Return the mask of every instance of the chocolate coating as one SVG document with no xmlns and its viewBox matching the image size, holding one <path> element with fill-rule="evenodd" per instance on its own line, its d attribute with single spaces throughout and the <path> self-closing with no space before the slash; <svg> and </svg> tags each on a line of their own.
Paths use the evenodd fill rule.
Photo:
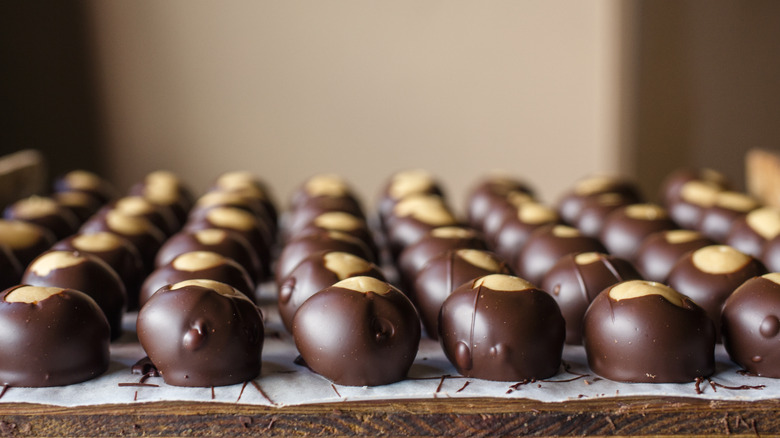
<svg viewBox="0 0 780 438">
<path fill-rule="evenodd" d="M 246 296 L 225 284 L 206 280 L 194 280 L 162 287 L 139 312 L 137 324 L 139 341 L 166 383 L 177 386 L 205 387 L 230 385 L 248 381 L 258 376 L 261 368 L 260 358 L 264 339 L 264 327 L 260 311 Z"/>
<path fill-rule="evenodd" d="M 423 267 L 434 257 L 449 250 L 462 249 L 471 249 L 488 250 L 487 246 L 481 234 L 475 230 L 463 227 L 440 227 L 432 230 L 417 242 L 405 248 L 399 256 L 397 265 L 403 284 L 410 285 Z"/>
<path fill-rule="evenodd" d="M 48 230 L 42 227 L 26 222 L 16 220 L 12 221 L 0 219 L 0 243 L 6 246 L 13 254 L 17 259 L 22 267 L 26 266 L 36 257 L 48 249 L 55 241 L 54 235 Z"/>
<path fill-rule="evenodd" d="M 605 193 L 589 197 L 585 199 L 579 213 L 573 220 L 572 224 L 584 234 L 593 237 L 598 237 L 602 230 L 607 216 L 616 209 L 633 204 L 635 198 L 626 196 L 619 193 Z"/>
<path fill-rule="evenodd" d="M 482 230 L 485 219 L 491 211 L 507 203 L 507 197 L 512 193 L 523 193 L 533 197 L 533 190 L 526 182 L 516 178 L 502 175 L 491 175 L 484 178 L 477 183 L 469 193 L 466 201 L 468 222 L 475 229 Z"/>
<path fill-rule="evenodd" d="M 758 202 L 754 199 L 746 195 L 736 192 L 725 191 L 718 193 L 713 204 L 702 211 L 699 221 L 696 225 L 696 229 L 700 231 L 705 235 L 717 242 L 724 242 L 728 236 L 734 222 L 759 206 Z"/>
<path fill-rule="evenodd" d="M 42 292 L 47 297 L 30 302 L 18 301 L 18 294 L 41 288 L 19 285 L 7 289 L 0 293 L 0 322 L 4 329 L 0 333 L 0 381 L 3 385 L 26 387 L 43 387 L 69 385 L 97 377 L 105 372 L 109 365 L 109 325 L 103 313 L 94 300 L 78 290 L 57 288 Z"/>
<path fill-rule="evenodd" d="M 521 279 L 504 275 L 490 275 L 461 285 L 447 299 L 442 306 L 440 324 L 441 345 L 447 357 L 463 376 L 489 380 L 508 381 L 518 381 L 548 378 L 559 372 L 565 335 L 565 322 L 555 301 L 547 294 Z"/>
<path fill-rule="evenodd" d="M 52 232 L 57 240 L 65 237 L 74 233 L 78 227 L 80 222 L 73 212 L 63 207 L 51 198 L 47 197 L 34 196 L 17 201 L 5 208 L 3 215 L 5 219 L 12 220 L 19 220 L 31 223 L 47 229 Z"/>
<path fill-rule="evenodd" d="M 308 224 L 299 230 L 300 235 L 316 232 L 320 232 L 337 231 L 349 234 L 359 239 L 368 246 L 372 253 L 371 259 L 378 259 L 378 250 L 372 234 L 365 219 L 343 212 L 336 211 L 323 213 L 315 218 Z"/>
<path fill-rule="evenodd" d="M 290 204 L 290 210 L 294 210 L 304 204 L 308 203 L 312 198 L 323 197 L 342 197 L 351 198 L 355 204 L 360 205 L 359 199 L 355 194 L 349 183 L 343 177 L 333 174 L 318 174 L 309 178 L 300 186 L 295 190 L 291 197 Z"/>
<path fill-rule="evenodd" d="M 175 217 L 178 229 L 185 222 L 188 211 L 192 208 L 193 202 L 193 195 L 191 191 L 177 175 L 169 171 L 159 170 L 150 173 L 145 176 L 143 180 L 133 185 L 127 193 L 131 196 L 141 196 L 152 203 L 169 211 Z"/>
<path fill-rule="evenodd" d="M 215 207 L 229 207 L 241 209 L 251 214 L 269 230 L 269 237 L 273 238 L 276 231 L 276 224 L 262 199 L 258 197 L 253 193 L 244 191 L 224 191 L 212 190 L 199 197 L 190 211 L 190 216 L 194 217 L 201 215 L 206 211 Z"/>
<path fill-rule="evenodd" d="M 155 267 L 158 268 L 167 264 L 180 254 L 195 251 L 212 251 L 234 260 L 240 264 L 250 275 L 256 281 L 266 277 L 257 254 L 244 237 L 233 231 L 222 229 L 204 229 L 198 231 L 184 230 L 172 236 L 165 242 L 157 253 L 155 260 Z"/>
<path fill-rule="evenodd" d="M 628 261 L 606 254 L 589 252 L 591 253 L 569 254 L 563 257 L 549 270 L 540 283 L 541 289 L 549 293 L 556 301 L 566 322 L 566 344 L 582 344 L 583 318 L 589 305 L 602 290 L 614 284 L 624 281 L 642 279 L 634 267 Z"/>
<path fill-rule="evenodd" d="M 503 221 L 493 236 L 493 244 L 496 252 L 510 263 L 515 263 L 520 252 L 533 231 L 543 226 L 560 223 L 560 219 L 557 213 L 551 208 L 539 203 L 531 201 L 523 203 L 514 209 L 507 209 Z"/>
<path fill-rule="evenodd" d="M 71 211 L 78 220 L 79 225 L 85 222 L 101 208 L 102 204 L 96 197 L 86 192 L 69 191 L 67 192 L 58 192 L 51 195 L 53 200 L 58 203 L 61 207 Z"/>
<path fill-rule="evenodd" d="M 382 189 L 377 204 L 378 215 L 382 226 L 386 225 L 388 219 L 392 216 L 396 204 L 400 201 L 410 196 L 417 195 L 432 195 L 444 198 L 444 192 L 441 185 L 431 173 L 422 169 L 410 169 L 397 172 L 392 175 Z"/>
<path fill-rule="evenodd" d="M 308 256 L 290 273 L 279 287 L 279 293 L 278 306 L 280 315 L 287 330 L 291 332 L 293 318 L 297 310 L 307 299 L 321 290 L 349 277 L 366 276 L 385 281 L 385 277 L 379 267 L 374 264 L 349 253 L 341 252 L 323 251 Z"/>
<path fill-rule="evenodd" d="M 76 191 L 89 193 L 99 199 L 100 203 L 104 204 L 117 197 L 117 190 L 107 180 L 92 172 L 84 170 L 73 170 L 57 178 L 54 182 L 54 192 Z"/>
<path fill-rule="evenodd" d="M 681 168 L 674 171 L 667 176 L 662 183 L 660 192 L 660 196 L 664 204 L 668 206 L 675 201 L 680 198 L 682 186 L 686 183 L 692 181 L 697 181 L 707 183 L 720 190 L 727 190 L 730 184 L 724 175 L 714 170 L 705 168 L 699 169 Z"/>
<path fill-rule="evenodd" d="M 614 176 L 596 175 L 579 180 L 570 192 L 566 193 L 560 200 L 558 204 L 558 211 L 563 221 L 569 224 L 574 224 L 577 217 L 580 213 L 582 208 L 589 199 L 605 193 L 618 193 L 635 203 L 641 201 L 641 196 L 637 187 L 634 183 Z"/>
<path fill-rule="evenodd" d="M 281 283 L 298 264 L 309 255 L 321 251 L 338 251 L 350 253 L 371 262 L 376 261 L 371 250 L 363 241 L 349 234 L 337 231 L 313 231 L 298 236 L 286 243 L 277 260 L 275 278 L 277 285 Z"/>
<path fill-rule="evenodd" d="M 518 276 L 527 280 L 533 284 L 539 284 L 544 276 L 560 258 L 570 253 L 593 252 L 607 252 L 598 240 L 584 235 L 577 230 L 568 226 L 551 224 L 540 227 L 531 234 L 520 252 L 514 265 L 514 269 Z"/>
<path fill-rule="evenodd" d="M 777 347 L 780 330 L 780 274 L 774 273 L 751 279 L 745 282 L 732 293 L 724 304 L 722 318 L 722 329 L 723 343 L 731 359 L 750 373 L 765 377 L 780 378 L 780 351 Z"/>
<path fill-rule="evenodd" d="M 112 210 L 103 215 L 96 215 L 91 218 L 80 228 L 80 232 L 86 234 L 107 231 L 118 235 L 124 238 L 132 244 L 138 251 L 141 255 L 144 265 L 144 270 L 150 270 L 153 265 L 154 257 L 166 238 L 164 233 L 150 222 L 142 217 L 129 216 L 125 215 L 118 211 Z"/>
<path fill-rule="evenodd" d="M 647 236 L 658 231 L 676 229 L 677 227 L 662 207 L 651 204 L 633 204 L 616 209 L 610 213 L 605 220 L 602 231 L 599 238 L 610 254 L 633 261 L 641 243 Z"/>
<path fill-rule="evenodd" d="M 238 193 L 256 198 L 262 203 L 271 221 L 272 229 L 275 233 L 278 228 L 278 210 L 277 203 L 268 185 L 261 179 L 249 172 L 245 171 L 232 171 L 223 173 L 217 178 L 209 191 L 216 191 Z"/>
<path fill-rule="evenodd" d="M 459 286 L 476 278 L 491 274 L 510 274 L 511 270 L 503 259 L 496 255 L 486 251 L 467 249 L 459 249 L 445 252 L 433 257 L 419 272 L 414 281 L 413 289 L 406 292 L 410 294 L 420 313 L 421 319 L 429 337 L 437 340 L 438 334 L 439 312 L 444 301 Z"/>
<path fill-rule="evenodd" d="M 22 283 L 34 286 L 67 288 L 76 290 L 84 293 L 94 300 L 106 316 L 110 329 L 112 340 L 117 339 L 122 333 L 122 317 L 126 308 L 127 296 L 124 285 L 119 277 L 111 267 L 100 259 L 90 255 L 77 252 L 61 251 L 47 251 L 31 262 L 22 276 Z"/>
<path fill-rule="evenodd" d="M 660 284 L 635 280 L 616 284 L 606 289 L 595 298 L 585 314 L 583 341 L 590 368 L 597 374 L 611 380 L 627 382 L 668 383 L 692 382 L 698 377 L 708 376 L 715 371 L 714 351 L 715 341 L 715 332 L 713 324 L 704 311 L 690 299 Z M 617 299 L 612 297 L 611 291 L 619 287 L 634 286 L 643 283 L 654 290 L 663 289 L 671 290 L 670 299 L 657 293 Z"/>
<path fill-rule="evenodd" d="M 696 180 L 690 180 L 681 185 L 678 193 L 676 197 L 670 200 L 665 204 L 671 218 L 682 228 L 691 229 L 695 229 L 700 221 L 704 211 L 712 206 L 722 189 L 719 185 L 711 182 Z"/>
<path fill-rule="evenodd" d="M 763 250 L 760 258 L 763 263 L 769 272 L 780 272 L 780 234 L 769 241 L 763 246 Z"/>
<path fill-rule="evenodd" d="M 431 230 L 438 227 L 459 225 L 457 219 L 441 197 L 434 195 L 413 194 L 396 203 L 391 213 L 385 222 L 385 227 L 388 249 L 395 260 L 404 248 L 415 243 Z"/>
<path fill-rule="evenodd" d="M 725 243 L 747 254 L 757 258 L 761 257 L 766 243 L 780 234 L 780 210 L 770 207 L 763 207 L 754 210 L 745 215 L 738 218 L 732 223 L 731 229 L 725 241 Z"/>
<path fill-rule="evenodd" d="M 138 298 L 139 288 L 144 277 L 143 261 L 139 252 L 130 242 L 118 235 L 110 232 L 98 232 L 89 234 L 77 234 L 56 243 L 51 249 L 65 251 L 76 251 L 99 258 L 113 269 L 123 282 L 127 295 L 127 308 L 133 310 L 138 308 Z"/>
<path fill-rule="evenodd" d="M 303 229 L 314 221 L 320 215 L 331 212 L 342 212 L 365 220 L 365 216 L 359 204 L 351 197 L 337 197 L 322 196 L 311 198 L 306 202 L 300 205 L 294 210 L 290 211 L 284 233 L 286 240 L 293 236 L 298 235 Z"/>
<path fill-rule="evenodd" d="M 487 213 L 482 223 L 482 231 L 489 245 L 495 247 L 498 234 L 508 217 L 517 215 L 517 211 L 524 203 L 536 202 L 530 195 L 523 192 L 511 192 L 507 195 L 506 202 L 498 204 Z"/>
<path fill-rule="evenodd" d="M 690 251 L 714 244 L 716 243 L 698 232 L 691 230 L 664 230 L 647 236 L 642 242 L 635 256 L 634 265 L 641 274 L 644 279 L 661 283 L 665 283 L 669 273 L 677 260 Z"/>
<path fill-rule="evenodd" d="M 170 208 L 158 205 L 141 196 L 125 196 L 117 200 L 102 208 L 98 214 L 104 214 L 111 210 L 118 211 L 124 215 L 134 217 L 139 217 L 147 220 L 164 233 L 166 237 L 171 235 L 180 229 L 182 225 L 174 214 Z"/>
<path fill-rule="evenodd" d="M 722 305 L 738 286 L 751 278 L 763 274 L 767 271 L 759 261 L 730 247 L 723 245 L 712 245 L 688 253 L 676 262 L 668 277 L 668 284 L 677 291 L 688 296 L 704 309 L 715 325 L 719 337 Z"/>
<path fill-rule="evenodd" d="M 414 306 L 404 294 L 389 284 L 369 277 L 352 277 L 327 288 L 312 296 L 300 306 L 293 320 L 293 335 L 296 346 L 306 364 L 315 372 L 340 385 L 359 386 L 374 386 L 394 383 L 405 378 L 416 356 L 420 340 L 420 321 Z"/>
<path fill-rule="evenodd" d="M 228 284 L 254 301 L 255 284 L 244 268 L 233 260 L 216 253 L 207 251 L 195 251 L 181 254 L 175 257 L 167 264 L 156 269 L 146 278 L 141 287 L 139 297 L 139 306 L 143 307 L 155 293 L 165 285 L 177 283 L 185 280 L 198 279 L 206 279 Z"/>
</svg>

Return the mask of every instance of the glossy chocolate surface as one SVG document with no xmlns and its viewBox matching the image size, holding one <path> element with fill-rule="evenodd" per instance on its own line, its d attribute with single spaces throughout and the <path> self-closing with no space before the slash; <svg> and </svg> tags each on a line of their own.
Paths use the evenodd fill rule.
<svg viewBox="0 0 780 438">
<path fill-rule="evenodd" d="M 296 311 L 308 298 L 321 290 L 349 277 L 366 276 L 385 281 L 385 277 L 378 266 L 351 254 L 343 252 L 322 251 L 308 256 L 300 263 L 293 270 L 279 286 L 278 306 L 280 315 L 284 324 L 288 331 L 292 331 L 292 321 Z"/>
<path fill-rule="evenodd" d="M 166 235 L 166 237 L 171 235 L 180 229 L 182 225 L 174 214 L 172 210 L 169 208 L 155 204 L 141 196 L 126 196 L 118 199 L 109 204 L 101 210 L 98 214 L 103 214 L 110 210 L 116 210 L 127 216 L 140 217 L 146 219 Z"/>
<path fill-rule="evenodd" d="M 558 211 L 563 221 L 569 224 L 574 224 L 576 219 L 579 215 L 583 206 L 590 199 L 606 193 L 617 193 L 632 201 L 633 203 L 640 202 L 642 198 L 637 186 L 632 182 L 613 176 L 597 175 L 582 179 L 576 182 L 572 190 L 564 195 L 560 200 L 558 204 Z"/>
<path fill-rule="evenodd" d="M 54 236 L 49 230 L 33 224 L 16 220 L 12 221 L 0 219 L 0 243 L 6 246 L 13 254 L 17 259 L 22 267 L 26 267 L 33 259 L 51 247 L 55 242 Z"/>
<path fill-rule="evenodd" d="M 81 227 L 79 231 L 86 234 L 104 231 L 108 231 L 121 236 L 131 243 L 138 251 L 141 255 L 144 265 L 144 270 L 151 270 L 156 253 L 164 242 L 166 238 L 165 234 L 158 228 L 146 219 L 139 217 L 128 216 L 116 211 L 111 210 L 104 215 L 99 214 L 92 217 Z"/>
<path fill-rule="evenodd" d="M 403 249 L 415 243 L 431 230 L 438 227 L 447 226 L 455 226 L 459 224 L 454 214 L 441 197 L 434 195 L 425 195 L 415 194 L 403 199 L 394 206 L 392 213 L 385 222 L 385 231 L 389 250 L 395 260 Z"/>
<path fill-rule="evenodd" d="M 111 330 L 111 339 L 117 339 L 122 333 L 122 319 L 127 303 L 127 294 L 123 283 L 114 270 L 99 258 L 79 252 L 59 251 L 47 251 L 32 261 L 23 274 L 21 283 L 36 286 L 74 289 L 84 293 L 94 300 L 106 316 Z"/>
<path fill-rule="evenodd" d="M 141 196 L 153 203 L 166 209 L 175 217 L 179 227 L 185 222 L 187 213 L 192 207 L 194 198 L 192 192 L 177 175 L 169 171 L 159 170 L 150 173 L 145 176 L 142 181 L 135 184 L 129 189 L 128 194 L 132 196 Z"/>
<path fill-rule="evenodd" d="M 393 211 L 397 203 L 406 197 L 418 195 L 432 195 L 444 198 L 444 192 L 441 185 L 431 173 L 422 169 L 409 169 L 394 173 L 389 179 L 382 189 L 377 204 L 378 215 L 380 219 L 380 223 L 384 226 L 389 218 L 393 215 Z"/>
<path fill-rule="evenodd" d="M 499 275 L 490 275 L 459 286 L 445 301 L 441 310 L 440 333 L 443 350 L 450 361 L 462 375 L 486 380 L 517 381 L 548 378 L 559 372 L 565 335 L 564 320 L 558 307 L 550 295 L 515 277 L 511 280 L 502 279 L 498 281 L 490 280 L 509 276 Z"/>
<path fill-rule="evenodd" d="M 559 224 L 560 219 L 557 213 L 551 208 L 536 202 L 530 201 L 522 204 L 513 209 L 507 209 L 502 223 L 494 234 L 492 242 L 497 253 L 510 263 L 515 263 L 520 252 L 533 231 L 546 225 Z"/>
<path fill-rule="evenodd" d="M 62 206 L 53 199 L 48 197 L 34 196 L 17 201 L 5 208 L 3 215 L 4 218 L 10 220 L 20 220 L 40 226 L 48 230 L 54 235 L 56 239 L 60 239 L 75 233 L 80 223 L 77 216 L 70 210 Z"/>
<path fill-rule="evenodd" d="M 299 230 L 298 234 L 302 235 L 317 232 L 324 232 L 335 231 L 345 233 L 353 236 L 362 241 L 371 251 L 371 259 L 377 260 L 378 256 L 378 250 L 371 231 L 365 219 L 361 217 L 352 215 L 348 213 L 335 211 L 323 213 L 315 218 L 308 224 Z"/>
<path fill-rule="evenodd" d="M 767 271 L 759 261 L 732 248 L 724 245 L 715 245 L 702 248 L 688 253 L 677 261 L 669 274 L 667 282 L 672 288 L 689 297 L 704 309 L 715 325 L 719 338 L 721 314 L 723 304 L 736 288 L 749 279 L 763 274 Z"/>
<path fill-rule="evenodd" d="M 57 178 L 53 184 L 55 192 L 77 191 L 89 193 L 99 199 L 100 203 L 104 204 L 118 196 L 116 188 L 105 179 L 95 173 L 84 170 L 73 170 Z"/>
<path fill-rule="evenodd" d="M 353 386 L 375 386 L 393 383 L 405 379 L 417 353 L 421 336 L 420 321 L 414 306 L 404 294 L 389 284 L 367 277 L 353 277 L 325 289 L 314 295 L 301 305 L 293 320 L 293 337 L 303 360 L 312 370 L 337 384 Z"/>
<path fill-rule="evenodd" d="M 476 278 L 491 274 L 512 274 L 511 270 L 505 261 L 494 253 L 478 250 L 461 249 L 447 251 L 432 258 L 416 276 L 412 290 L 406 292 L 411 294 L 412 300 L 418 308 L 423 324 L 429 337 L 437 340 L 438 334 L 439 312 L 443 303 L 452 292 L 461 285 Z"/>
<path fill-rule="evenodd" d="M 199 231 L 183 230 L 173 235 L 165 242 L 157 253 L 155 260 L 155 269 L 165 265 L 179 255 L 187 252 L 198 251 L 212 251 L 234 260 L 240 264 L 250 275 L 256 281 L 266 277 L 257 254 L 244 237 L 233 231 L 225 229 L 204 229 Z"/>
<path fill-rule="evenodd" d="M 676 224 L 670 219 L 666 210 L 659 206 L 651 204 L 633 204 L 616 209 L 610 213 L 605 220 L 599 239 L 610 254 L 633 261 L 636 254 L 643 240 L 651 234 L 659 231 L 677 229 Z"/>
<path fill-rule="evenodd" d="M 692 382 L 698 377 L 706 377 L 715 371 L 714 351 L 715 341 L 715 332 L 713 324 L 704 311 L 690 299 L 678 293 L 673 294 L 674 302 L 659 294 L 640 295 L 617 300 L 610 296 L 610 290 L 628 283 L 619 283 L 603 291 L 594 300 L 585 314 L 583 342 L 591 370 L 600 376 L 616 381 L 657 383 Z M 650 283 L 652 288 L 666 288 L 658 283 Z"/>
<path fill-rule="evenodd" d="M 300 186 L 295 190 L 290 199 L 290 210 L 294 210 L 307 203 L 313 198 L 322 197 L 343 197 L 352 198 L 355 204 L 360 205 L 359 200 L 349 183 L 339 175 L 331 174 L 318 174 L 309 178 Z"/>
<path fill-rule="evenodd" d="M 205 387 L 230 385 L 248 381 L 258 376 L 261 368 L 261 354 L 264 338 L 264 327 L 260 311 L 246 296 L 227 285 L 205 280 L 195 280 L 166 286 L 153 296 L 139 312 L 137 326 L 139 341 L 166 383 L 177 386 Z"/>
<path fill-rule="evenodd" d="M 155 293 L 165 285 L 177 283 L 185 280 L 198 279 L 206 279 L 228 284 L 254 301 L 255 291 L 255 284 L 245 269 L 235 261 L 213 252 L 203 251 L 196 251 L 181 254 L 175 257 L 167 264 L 156 269 L 146 278 L 141 287 L 139 297 L 139 306 L 143 307 Z"/>
<path fill-rule="evenodd" d="M 488 214 L 495 209 L 505 204 L 510 193 L 515 192 L 525 193 L 533 198 L 533 190 L 526 182 L 519 179 L 508 176 L 496 175 L 492 175 L 486 177 L 477 183 L 469 193 L 466 202 L 468 222 L 474 228 L 482 230 L 484 221 Z"/>
<path fill-rule="evenodd" d="M 696 228 L 705 235 L 717 242 L 724 242 L 731 230 L 732 224 L 738 219 L 759 207 L 758 201 L 744 194 L 734 192 L 724 191 L 717 195 L 713 204 L 703 210 Z"/>
<path fill-rule="evenodd" d="M 705 168 L 701 169 L 681 168 L 674 171 L 665 177 L 661 185 L 660 196 L 665 206 L 669 205 L 680 198 L 682 188 L 687 182 L 694 181 L 702 182 L 711 185 L 719 190 L 727 190 L 730 184 L 724 175 L 714 170 Z"/>
<path fill-rule="evenodd" d="M 594 238 L 583 235 L 576 229 L 562 225 L 546 225 L 534 231 L 528 239 L 519 254 L 513 268 L 518 276 L 527 280 L 533 284 L 540 284 L 543 277 L 559 259 L 570 253 L 593 252 L 607 252 L 600 242 Z"/>
<path fill-rule="evenodd" d="M 589 197 L 584 201 L 579 213 L 573 220 L 572 224 L 584 234 L 593 237 L 598 237 L 602 230 L 607 216 L 616 209 L 629 205 L 635 202 L 635 198 L 626 196 L 619 193 L 604 193 L 595 196 Z"/>
<path fill-rule="evenodd" d="M 201 215 L 211 208 L 220 207 L 237 208 L 245 211 L 251 214 L 269 230 L 270 238 L 276 233 L 276 224 L 262 199 L 250 193 L 238 191 L 233 192 L 223 191 L 209 191 L 197 199 L 193 207 L 189 213 L 189 217 L 196 217 Z"/>
<path fill-rule="evenodd" d="M 279 256 L 276 263 L 275 279 L 277 284 L 281 283 L 298 264 L 309 255 L 322 251 L 336 251 L 347 252 L 372 262 L 377 261 L 369 246 L 359 239 L 349 234 L 336 231 L 313 231 L 295 237 L 286 243 Z"/>
<path fill-rule="evenodd" d="M 32 387 L 42 387 L 68 385 L 88 380 L 99 376 L 107 370 L 109 365 L 109 325 L 103 313 L 94 300 L 78 290 L 55 288 L 45 293 L 49 297 L 32 302 L 18 301 L 14 298 L 14 291 L 18 289 L 24 290 L 41 289 L 22 285 L 9 288 L 0 293 L 0 322 L 4 328 L 0 333 L 0 383 L 11 386 Z"/>
<path fill-rule="evenodd" d="M 722 318 L 722 335 L 723 343 L 732 360 L 744 368 L 749 373 L 765 377 L 780 378 L 780 350 L 778 344 L 780 329 L 780 274 L 774 273 L 750 279 L 734 291 L 724 304 Z"/>
<path fill-rule="evenodd" d="M 766 243 L 780 234 L 780 210 L 769 207 L 764 207 L 752 211 L 744 216 L 739 217 L 733 222 L 725 243 L 747 254 L 757 258 L 761 257 Z"/>
<path fill-rule="evenodd" d="M 563 257 L 549 270 L 540 283 L 540 287 L 554 298 L 557 303 L 566 322 L 566 344 L 582 344 L 583 318 L 589 305 L 601 291 L 610 286 L 623 281 L 642 279 L 632 264 L 625 260 L 607 254 L 590 252 L 592 253 L 569 254 Z"/>
<path fill-rule="evenodd" d="M 287 239 L 292 236 L 296 235 L 319 216 L 325 213 L 332 212 L 343 212 L 365 220 L 365 216 L 359 204 L 352 197 L 334 197 L 322 196 L 309 199 L 306 203 L 300 205 L 289 213 L 284 233 Z"/>
<path fill-rule="evenodd" d="M 716 243 L 698 232 L 691 230 L 665 230 L 648 235 L 642 242 L 637 252 L 633 263 L 644 279 L 658 282 L 665 283 L 669 273 L 678 259 L 690 251 L 714 244 Z"/>
<path fill-rule="evenodd" d="M 61 207 L 70 211 L 76 216 L 79 224 L 82 224 L 98 211 L 103 205 L 96 197 L 86 192 L 81 192 L 72 191 L 68 192 L 58 192 L 51 195 L 52 197 Z"/>
</svg>

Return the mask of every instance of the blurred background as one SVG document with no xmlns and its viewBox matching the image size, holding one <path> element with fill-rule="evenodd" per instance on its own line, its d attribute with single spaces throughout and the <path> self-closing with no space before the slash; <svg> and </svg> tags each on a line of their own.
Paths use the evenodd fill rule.
<svg viewBox="0 0 780 438">
<path fill-rule="evenodd" d="M 495 2 L 435 1 L 221 2 L 136 0 L 131 2 L 3 2 L 0 10 L 0 155 L 32 147 L 43 152 L 52 175 L 79 168 L 96 171 L 124 190 L 153 169 L 174 170 L 199 193 L 224 170 L 250 170 L 266 180 L 282 200 L 310 174 L 333 171 L 346 177 L 369 204 L 390 173 L 402 169 L 423 167 L 438 175 L 458 207 L 470 186 L 489 170 L 502 169 L 527 179 L 551 203 L 578 178 L 598 172 L 622 174 L 637 180 L 650 198 L 667 172 L 683 165 L 711 167 L 724 172 L 739 184 L 744 178 L 744 153 L 751 148 L 780 149 L 780 1 L 499 1 Z"/>
</svg>

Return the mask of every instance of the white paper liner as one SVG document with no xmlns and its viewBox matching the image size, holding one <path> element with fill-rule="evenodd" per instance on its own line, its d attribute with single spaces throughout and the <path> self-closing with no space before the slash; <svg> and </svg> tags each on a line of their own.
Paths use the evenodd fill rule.
<svg viewBox="0 0 780 438">
<path fill-rule="evenodd" d="M 111 366 L 104 375 L 83 383 L 61 387 L 43 388 L 7 388 L 0 399 L 0 403 L 26 402 L 67 407 L 108 404 L 125 404 L 166 401 L 219 402 L 282 407 L 296 405 L 350 401 L 484 397 L 509 399 L 521 398 L 547 402 L 559 402 L 597 398 L 635 396 L 671 396 L 714 400 L 753 401 L 780 398 L 780 380 L 742 375 L 738 366 L 731 362 L 721 344 L 716 347 L 716 373 L 707 380 L 682 384 L 631 384 L 614 382 L 600 378 L 588 369 L 584 347 L 566 345 L 563 355 L 564 366 L 559 374 L 549 379 L 525 384 L 518 382 L 497 382 L 461 377 L 446 358 L 437 342 L 424 338 L 408 379 L 394 384 L 376 387 L 353 387 L 337 385 L 293 362 L 298 354 L 290 335 L 285 332 L 274 306 L 270 301 L 263 309 L 266 320 L 266 337 L 263 351 L 261 376 L 249 383 L 213 388 L 191 388 L 166 385 L 160 377 L 147 378 L 144 384 L 153 386 L 136 386 L 142 377 L 131 372 L 131 366 L 146 355 L 135 337 L 135 313 L 126 315 L 124 321 L 126 333 L 111 346 Z M 728 389 L 714 384 L 732 387 L 763 387 L 759 389 Z M 271 288 L 262 293 L 266 300 L 274 295 Z"/>
</svg>

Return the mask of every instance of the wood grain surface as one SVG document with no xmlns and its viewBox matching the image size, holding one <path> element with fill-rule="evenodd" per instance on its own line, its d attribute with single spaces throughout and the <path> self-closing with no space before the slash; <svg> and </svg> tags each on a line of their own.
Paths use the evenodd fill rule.
<svg viewBox="0 0 780 438">
<path fill-rule="evenodd" d="M 780 435 L 780 400 L 753 402 L 728 402 L 673 398 L 625 398 L 582 400 L 560 403 L 543 403 L 527 400 L 455 399 L 366 402 L 309 405 L 277 408 L 236 404 L 167 402 L 70 408 L 25 404 L 0 404 L 0 435 L 7 436 L 333 436 L 499 436 L 517 435 L 538 436 L 627 436 L 656 435 L 753 436 Z"/>
</svg>

